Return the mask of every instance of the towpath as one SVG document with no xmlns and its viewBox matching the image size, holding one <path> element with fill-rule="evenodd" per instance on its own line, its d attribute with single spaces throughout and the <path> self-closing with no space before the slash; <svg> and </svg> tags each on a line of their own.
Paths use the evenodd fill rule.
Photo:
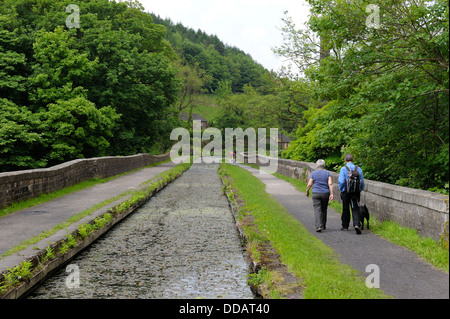
<svg viewBox="0 0 450 319">
<path fill-rule="evenodd" d="M 377 265 L 380 270 L 380 288 L 388 295 L 401 299 L 449 299 L 449 274 L 437 269 L 421 259 L 414 253 L 402 247 L 396 245 L 366 230 L 359 236 L 353 231 L 341 232 L 341 214 L 329 207 L 328 215 L 327 230 L 320 233 L 315 232 L 312 202 L 304 193 L 300 192 L 288 182 L 281 180 L 270 174 L 260 174 L 259 169 L 255 169 L 245 165 L 238 165 L 249 171 L 266 185 L 266 192 L 270 194 L 296 218 L 307 228 L 310 233 L 320 239 L 327 245 L 334 249 L 341 262 L 349 265 L 361 272 L 362 276 L 368 276 L 369 272 L 365 274 L 367 265 Z"/>
</svg>

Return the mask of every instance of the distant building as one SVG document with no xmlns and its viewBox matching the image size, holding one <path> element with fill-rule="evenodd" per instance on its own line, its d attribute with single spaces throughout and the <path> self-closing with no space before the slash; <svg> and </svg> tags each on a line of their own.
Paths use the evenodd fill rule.
<svg viewBox="0 0 450 319">
<path fill-rule="evenodd" d="M 278 134 L 278 137 L 277 141 L 279 149 L 284 150 L 286 150 L 290 145 L 291 139 L 284 134 Z M 266 140 L 266 144 L 270 144 L 270 138 L 267 137 Z"/>
<path fill-rule="evenodd" d="M 284 150 L 286 150 L 290 145 L 291 139 L 287 137 L 287 136 L 283 134 L 279 134 L 278 141 L 279 147 Z"/>
<path fill-rule="evenodd" d="M 192 114 L 192 121 L 196 120 L 201 121 L 201 128 L 204 130 L 208 127 L 207 122 L 207 120 L 198 114 L 194 114 L 196 113 Z M 189 119 L 189 114 L 187 113 L 181 113 L 180 115 L 180 119 L 187 122 Z"/>
</svg>

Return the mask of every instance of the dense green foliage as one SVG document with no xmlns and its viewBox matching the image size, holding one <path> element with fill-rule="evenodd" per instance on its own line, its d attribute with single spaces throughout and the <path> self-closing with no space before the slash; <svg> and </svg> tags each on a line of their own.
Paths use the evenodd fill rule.
<svg viewBox="0 0 450 319">
<path fill-rule="evenodd" d="M 182 86 L 177 105 L 177 110 L 192 115 L 193 109 L 201 104 L 200 99 L 206 93 L 215 94 L 219 96 L 215 104 L 220 107 L 219 117 L 209 120 L 209 125 L 222 129 L 226 127 L 279 127 L 278 121 L 273 121 L 273 115 L 265 116 L 264 110 L 270 110 L 270 114 L 278 107 L 272 95 L 274 88 L 274 79 L 273 74 L 267 70 L 250 56 L 239 49 L 225 44 L 215 35 L 209 35 L 201 30 L 196 31 L 191 28 L 185 27 L 181 23 L 175 24 L 169 19 L 163 19 L 157 15 L 153 14 L 155 23 L 163 25 L 167 28 L 167 38 L 179 58 L 177 64 L 179 76 L 182 81 Z M 230 107 L 230 103 L 236 105 L 236 107 Z M 224 95 L 224 88 L 229 91 Z M 259 115 L 254 116 L 256 110 Z"/>
<path fill-rule="evenodd" d="M 448 192 L 449 170 L 449 52 L 449 6 L 445 0 L 419 1 L 358 0 L 354 1 L 310 0 L 311 14 L 305 28 L 299 29 L 287 15 L 283 32 L 285 43 L 274 52 L 291 60 L 300 71 L 300 76 L 287 69 L 271 73 L 239 49 L 226 45 L 216 36 L 197 31 L 147 13 L 137 1 L 122 3 L 104 0 L 88 0 L 80 2 L 81 21 L 79 29 L 66 27 L 68 0 L 2 0 L 0 4 L 0 171 L 42 167 L 77 158 L 108 155 L 125 155 L 143 152 L 167 150 L 171 142 L 167 139 L 172 129 L 181 125 L 177 115 L 187 110 L 191 115 L 204 93 L 214 93 L 218 115 L 210 125 L 223 129 L 227 127 L 276 128 L 295 140 L 283 155 L 288 158 L 306 161 L 326 160 L 330 169 L 338 169 L 345 153 L 352 152 L 368 178 L 410 187 Z M 366 24 L 373 16 L 373 5 L 378 5 L 380 21 L 378 26 Z"/>
<path fill-rule="evenodd" d="M 297 139 L 286 153 L 286 157 L 299 160 L 314 161 L 321 157 L 327 159 L 330 166 L 341 165 L 343 153 L 352 152 L 359 165 L 364 168 L 367 178 L 423 189 L 448 188 L 449 168 L 449 9 L 447 1 L 410 1 L 366 0 L 350 1 L 308 0 L 311 6 L 311 15 L 305 29 L 298 29 L 287 16 L 284 31 L 286 43 L 276 51 L 295 62 L 313 89 L 318 105 L 310 105 L 297 132 Z M 377 29 L 370 25 L 372 10 L 365 11 L 369 5 L 378 5 L 381 20 Z"/>
<path fill-rule="evenodd" d="M 163 19 L 154 14 L 154 22 L 164 25 L 167 29 L 167 37 L 179 58 L 178 63 L 179 75 L 183 83 L 177 106 L 178 110 L 184 112 L 192 114 L 194 108 L 201 104 L 201 97 L 206 93 L 212 93 L 216 98 L 214 105 L 218 110 L 214 113 L 218 115 L 209 119 L 209 125 L 220 129 L 231 128 L 277 128 L 289 135 L 297 128 L 299 122 L 297 119 L 299 103 L 305 93 L 299 91 L 297 83 L 290 82 L 281 76 L 277 78 L 276 74 L 265 69 L 250 56 L 237 48 L 226 45 L 216 35 L 209 35 L 201 30 L 196 31 L 179 23 L 175 25 L 170 19 Z"/>
<path fill-rule="evenodd" d="M 163 149 L 167 147 L 168 132 L 178 123 L 177 115 L 172 115 L 170 108 L 177 99 L 180 86 L 172 61 L 177 57 L 165 37 L 165 28 L 152 22 L 151 16 L 143 11 L 143 7 L 137 2 L 122 3 L 105 0 L 89 0 L 76 3 L 80 9 L 80 28 L 68 28 L 65 23 L 71 12 L 66 12 L 66 7 L 73 1 L 65 0 L 2 0 L 0 4 L 0 171 L 42 167 L 77 158 L 108 155 L 125 155 L 149 151 L 157 144 Z"/>
<path fill-rule="evenodd" d="M 243 93 L 233 94 L 231 88 L 228 83 L 220 83 L 216 97 L 218 105 L 220 105 L 220 111 L 214 122 L 216 127 L 222 129 L 229 127 L 233 128 L 238 127 L 245 129 L 250 127 L 256 130 L 259 128 L 278 128 L 280 133 L 283 133 L 292 138 L 295 138 L 295 130 L 304 123 L 304 114 L 308 109 L 309 106 L 317 105 L 317 101 L 312 99 L 312 92 L 311 85 L 305 81 L 300 80 L 296 81 L 292 81 L 285 74 L 273 75 L 272 84 L 267 87 L 267 93 L 262 93 L 250 85 L 245 85 Z"/>
</svg>

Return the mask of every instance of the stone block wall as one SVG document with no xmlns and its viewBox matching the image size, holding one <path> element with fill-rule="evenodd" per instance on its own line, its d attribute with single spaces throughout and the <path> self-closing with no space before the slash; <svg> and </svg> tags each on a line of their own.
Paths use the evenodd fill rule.
<svg viewBox="0 0 450 319">
<path fill-rule="evenodd" d="M 382 220 L 392 220 L 404 226 L 418 230 L 419 234 L 426 237 L 431 237 L 437 241 L 444 235 L 448 227 L 449 215 L 449 196 L 427 191 L 413 189 L 365 179 L 366 188 L 361 195 L 361 202 L 367 206 L 371 214 Z M 311 174 L 316 168 L 315 163 L 302 162 L 293 160 L 279 159 L 277 173 L 307 182 Z M 335 200 L 340 201 L 340 192 L 338 188 L 338 180 L 339 174 L 332 172 L 334 187 Z M 266 166 L 258 160 L 256 165 Z M 246 158 L 246 161 L 251 160 L 251 158 Z"/>
<path fill-rule="evenodd" d="M 0 209 L 13 203 L 22 201 L 39 196 L 42 194 L 49 193 L 68 187 L 93 178 L 106 178 L 169 159 L 169 154 L 155 156 L 148 154 L 138 154 L 138 155 L 122 157 L 106 157 L 86 159 L 78 159 L 45 169 L 37 169 L 12 172 L 0 173 Z"/>
</svg>

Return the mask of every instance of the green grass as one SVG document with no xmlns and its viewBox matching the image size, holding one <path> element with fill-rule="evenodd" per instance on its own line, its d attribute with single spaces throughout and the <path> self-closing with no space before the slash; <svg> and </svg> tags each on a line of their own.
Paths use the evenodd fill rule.
<svg viewBox="0 0 450 319">
<path fill-rule="evenodd" d="M 205 118 L 208 122 L 212 121 L 218 116 L 220 109 L 215 103 L 216 103 L 215 96 L 212 94 L 208 94 L 202 96 L 198 98 L 198 103 L 197 101 L 196 106 L 193 107 L 193 113 L 195 113 L 200 115 Z"/>
<path fill-rule="evenodd" d="M 420 257 L 437 268 L 447 272 L 449 272 L 449 252 L 448 247 L 444 247 L 441 241 L 438 243 L 430 237 L 423 237 L 418 234 L 417 230 L 402 226 L 395 222 L 389 220 L 383 221 L 378 221 L 372 214 L 370 224 L 371 228 L 370 230 L 377 235 L 397 245 L 399 245 L 415 253 Z M 305 192 L 307 184 L 297 179 L 290 178 L 279 174 L 275 174 L 273 175 L 292 184 L 301 192 Z M 332 201 L 329 206 L 333 208 L 340 213 L 342 212 L 342 205 L 337 201 Z"/>
<path fill-rule="evenodd" d="M 305 286 L 304 299 L 367 299 L 390 298 L 378 289 L 370 289 L 366 287 L 365 281 L 358 271 L 347 265 L 341 264 L 333 250 L 308 232 L 299 221 L 289 214 L 285 208 L 265 192 L 265 185 L 248 171 L 233 165 L 221 164 L 221 173 L 232 177 L 233 185 L 238 191 L 245 203 L 245 209 L 252 214 L 259 231 L 270 240 L 271 245 L 276 249 L 281 258 L 282 262 L 288 266 L 289 270 L 303 280 Z"/>
<path fill-rule="evenodd" d="M 382 222 L 372 217 L 371 218 L 371 231 L 395 244 L 402 246 L 414 252 L 424 260 L 435 266 L 435 267 L 449 273 L 449 250 L 444 247 L 441 242 L 438 243 L 430 237 L 423 237 L 418 234 L 417 230 L 401 226 L 395 222 L 387 220 Z"/>
<path fill-rule="evenodd" d="M 258 273 L 253 273 L 248 276 L 248 282 L 256 287 L 260 286 L 264 286 L 264 290 L 268 292 L 265 298 L 269 297 L 271 299 L 283 299 L 281 290 L 278 285 L 285 278 L 276 271 L 271 271 L 263 267 Z"/>
</svg>

